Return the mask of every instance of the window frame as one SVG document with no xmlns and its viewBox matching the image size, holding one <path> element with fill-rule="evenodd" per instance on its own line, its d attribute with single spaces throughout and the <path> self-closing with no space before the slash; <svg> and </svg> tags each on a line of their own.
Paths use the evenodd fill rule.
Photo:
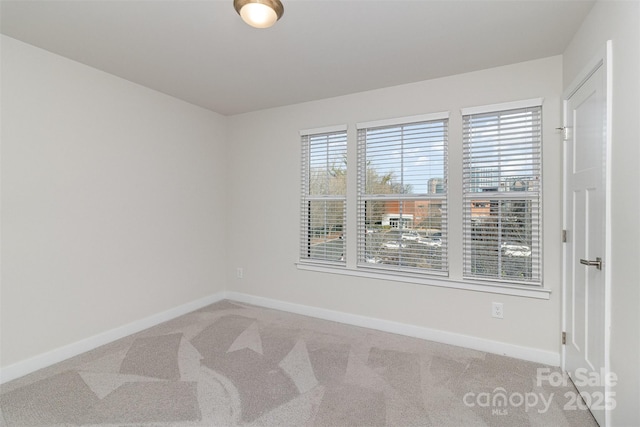
<svg viewBox="0 0 640 427">
<path fill-rule="evenodd" d="M 448 189 L 448 152 L 449 112 L 434 113 L 383 120 L 364 122 L 356 124 L 357 134 L 357 152 L 358 156 L 357 165 L 358 180 L 357 203 L 357 268 L 364 270 L 379 271 L 389 274 L 405 274 L 421 276 L 448 277 L 449 271 L 449 257 L 447 241 L 448 233 L 448 221 L 447 210 L 449 194 Z M 417 125 L 431 123 L 435 124 L 440 123 L 442 127 L 443 137 L 442 147 L 443 167 L 442 185 L 445 190 L 441 193 L 421 193 L 409 194 L 397 193 L 385 195 L 375 194 L 367 194 L 366 188 L 368 164 L 367 151 L 367 131 L 382 131 L 399 127 L 409 127 Z M 441 268 L 429 268 L 414 266 L 402 266 L 399 259 L 397 264 L 372 264 L 367 261 L 367 240 L 366 207 L 368 202 L 397 203 L 399 211 L 405 202 L 409 204 L 427 200 L 439 202 L 444 211 L 441 220 L 441 245 L 439 249 L 440 255 L 439 261 Z M 403 251 L 399 246 L 397 255 L 401 256 L 404 251 L 411 261 L 411 255 L 418 257 L 417 252 L 409 250 Z M 402 159 L 407 153 L 404 148 L 405 138 L 403 134 L 400 141 Z M 429 131 L 421 133 L 424 138 Z M 398 246 L 404 244 L 400 238 Z M 426 245 L 423 250 L 428 251 Z M 400 230 L 404 227 L 396 227 Z"/>
<path fill-rule="evenodd" d="M 329 143 L 329 137 L 334 136 L 344 137 L 344 155 L 348 153 L 348 138 L 346 125 L 336 125 L 327 127 L 303 130 L 299 131 L 301 148 L 301 194 L 300 217 L 300 240 L 299 259 L 300 263 L 319 264 L 324 264 L 328 266 L 341 267 L 346 266 L 347 220 L 347 195 L 346 186 L 343 194 L 312 194 L 310 181 L 311 175 L 311 141 L 313 137 L 327 137 L 327 150 Z M 325 258 L 311 256 L 311 242 L 313 233 L 311 209 L 311 204 L 315 202 L 323 203 L 332 202 L 342 202 L 342 215 L 341 234 L 339 238 L 342 242 L 343 252 L 340 260 L 332 260 Z M 327 163 L 329 158 L 327 153 Z M 349 171 L 345 169 L 345 174 Z"/>
<path fill-rule="evenodd" d="M 543 202 L 543 170 L 542 166 L 543 158 L 543 98 L 535 98 L 526 100 L 461 109 L 463 133 L 462 137 L 463 151 L 463 175 L 462 192 L 463 230 L 463 280 L 479 281 L 504 284 L 508 286 L 520 285 L 532 287 L 543 287 L 543 226 L 542 222 Z M 532 140 L 531 145 L 532 156 L 531 163 L 527 165 L 530 169 L 534 183 L 533 189 L 528 188 L 521 193 L 514 191 L 500 191 L 502 181 L 495 190 L 480 193 L 472 191 L 473 187 L 473 166 L 470 159 L 470 136 L 471 132 L 469 118 L 487 116 L 504 116 L 530 110 L 538 116 L 531 121 L 534 127 L 528 137 Z M 497 243 L 496 250 L 498 257 L 496 269 L 501 273 L 495 276 L 472 273 L 472 251 L 471 247 L 473 223 L 472 206 L 474 199 L 490 200 L 490 204 L 497 203 L 499 211 L 503 203 L 525 201 L 531 204 L 531 242 L 529 249 L 531 260 L 531 279 L 518 279 L 514 277 L 505 277 L 502 272 L 503 261 L 501 256 L 502 250 L 499 236 L 504 229 L 498 220 L 504 217 L 501 212 L 497 215 L 498 221 Z M 502 171 L 497 174 L 501 178 Z M 490 179 L 496 179 L 492 174 Z"/>
</svg>

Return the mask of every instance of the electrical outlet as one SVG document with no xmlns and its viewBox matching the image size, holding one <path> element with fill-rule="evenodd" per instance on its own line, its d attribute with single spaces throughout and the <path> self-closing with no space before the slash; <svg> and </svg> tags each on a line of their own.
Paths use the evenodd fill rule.
<svg viewBox="0 0 640 427">
<path fill-rule="evenodd" d="M 238 279 L 242 279 L 243 277 L 243 268 L 239 267 L 238 266 L 236 274 Z"/>
<path fill-rule="evenodd" d="M 503 307 L 503 303 L 496 302 L 492 302 L 492 317 L 502 319 L 504 315 Z"/>
</svg>

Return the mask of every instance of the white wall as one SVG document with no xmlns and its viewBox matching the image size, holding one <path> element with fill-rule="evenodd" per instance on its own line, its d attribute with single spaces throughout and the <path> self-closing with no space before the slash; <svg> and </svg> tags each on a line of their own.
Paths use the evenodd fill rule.
<svg viewBox="0 0 640 427">
<path fill-rule="evenodd" d="M 4 367 L 221 291 L 225 286 L 225 205 L 226 180 L 225 159 L 226 123 L 224 117 L 4 36 L 2 36 L 2 219 L 1 331 L 2 363 Z"/>
<path fill-rule="evenodd" d="M 560 350 L 561 245 L 561 140 L 554 128 L 561 125 L 562 60 L 560 56 L 493 69 L 307 103 L 230 117 L 229 165 L 233 191 L 229 197 L 231 236 L 229 243 L 228 289 L 262 297 L 382 319 L 529 348 L 558 355 Z M 449 139 L 450 168 L 449 173 L 450 252 L 453 256 L 450 269 L 452 278 L 462 279 L 461 187 L 462 139 L 460 108 L 525 99 L 543 97 L 544 153 L 544 284 L 552 291 L 550 300 L 543 300 L 299 270 L 295 266 L 299 254 L 300 152 L 299 130 L 346 123 L 349 127 L 349 165 L 355 164 L 355 123 L 365 121 L 444 111 L 451 111 Z M 490 317 L 491 301 L 503 302 L 505 315 L 503 321 Z M 236 267 L 244 267 L 244 279 L 236 279 Z M 348 215 L 353 218 L 356 206 L 352 203 L 348 205 Z M 355 195 L 355 181 L 350 179 L 348 192 Z M 355 236 L 355 230 L 351 227 L 346 234 Z"/>
<path fill-rule="evenodd" d="M 612 426 L 640 426 L 640 308 L 640 223 L 638 219 L 640 208 L 640 88 L 640 1 L 598 1 L 564 54 L 564 87 L 569 86 L 590 59 L 603 49 L 607 40 L 612 40 L 613 72 L 612 177 L 612 258 L 609 263 L 612 273 L 611 370 L 618 375 L 620 382 L 612 389 L 616 394 L 617 407 L 612 413 Z"/>
</svg>

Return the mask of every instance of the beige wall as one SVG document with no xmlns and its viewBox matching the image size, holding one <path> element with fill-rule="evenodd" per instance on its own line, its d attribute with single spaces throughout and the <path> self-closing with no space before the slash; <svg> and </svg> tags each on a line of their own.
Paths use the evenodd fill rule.
<svg viewBox="0 0 640 427">
<path fill-rule="evenodd" d="M 226 188 L 225 155 L 226 125 L 224 117 L 15 40 L 2 35 L 2 217 L 1 330 L 2 366 L 7 366 L 214 293 L 224 289 L 225 219 L 224 195 Z"/>
<path fill-rule="evenodd" d="M 230 117 L 229 176 L 233 183 L 228 202 L 231 231 L 227 271 L 228 289 L 262 297 L 382 319 L 555 353 L 560 353 L 561 241 L 561 167 L 562 147 L 560 135 L 553 129 L 561 124 L 562 60 L 560 56 L 487 70 L 241 115 Z M 295 267 L 299 252 L 300 148 L 299 130 L 341 124 L 349 125 L 349 165 L 355 165 L 355 124 L 359 122 L 450 110 L 449 145 L 450 166 L 449 173 L 449 206 L 451 278 L 462 278 L 462 209 L 462 151 L 461 108 L 526 99 L 544 97 L 543 113 L 544 135 L 544 284 L 552 291 L 550 300 L 542 300 L 300 270 Z M 491 301 L 503 302 L 505 318 L 500 320 L 491 317 Z M 347 231 L 352 256 L 356 233 L 353 220 Z M 355 168 L 350 168 L 348 194 L 355 195 Z M 236 279 L 236 267 L 244 267 L 244 279 Z M 349 203 L 348 214 L 354 220 L 356 205 Z"/>
<path fill-rule="evenodd" d="M 612 40 L 613 72 L 612 175 L 612 219 L 612 258 L 608 264 L 612 270 L 611 369 L 621 379 L 612 391 L 616 393 L 617 408 L 612 413 L 612 426 L 635 426 L 640 425 L 640 302 L 640 226 L 638 214 L 640 210 L 640 126 L 640 1 L 598 1 L 566 51 L 564 57 L 564 88 L 568 87 L 591 58 L 603 49 L 607 40 Z"/>
</svg>

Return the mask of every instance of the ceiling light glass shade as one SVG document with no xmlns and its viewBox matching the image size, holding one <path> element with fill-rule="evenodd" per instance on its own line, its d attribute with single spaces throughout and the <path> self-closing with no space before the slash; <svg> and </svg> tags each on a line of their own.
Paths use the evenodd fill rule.
<svg viewBox="0 0 640 427">
<path fill-rule="evenodd" d="M 234 8 L 240 15 L 245 22 L 249 25 L 256 28 L 267 28 L 272 26 L 283 15 L 284 9 L 282 3 L 278 0 L 234 0 Z"/>
</svg>

